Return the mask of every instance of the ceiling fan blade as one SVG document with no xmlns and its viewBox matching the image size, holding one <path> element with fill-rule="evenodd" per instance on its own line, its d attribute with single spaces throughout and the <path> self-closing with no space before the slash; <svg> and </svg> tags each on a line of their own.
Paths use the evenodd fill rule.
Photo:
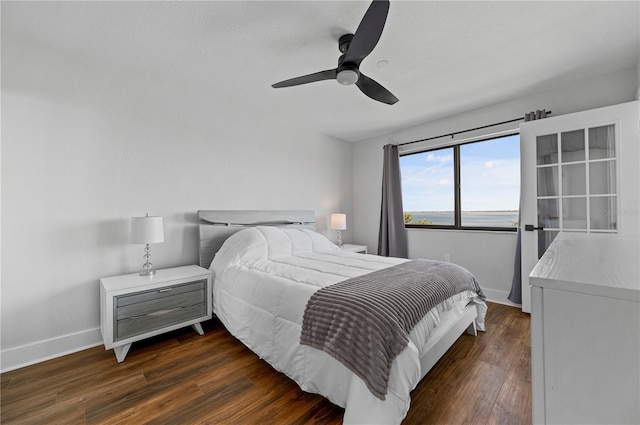
<svg viewBox="0 0 640 425">
<path fill-rule="evenodd" d="M 399 99 L 386 89 L 374 80 L 368 77 L 361 73 L 359 78 L 356 84 L 361 91 L 370 98 L 380 102 L 385 103 L 391 105 L 395 104 Z"/>
<path fill-rule="evenodd" d="M 389 9 L 390 4 L 389 0 L 374 0 L 365 14 L 354 35 L 350 43 L 348 50 L 345 54 L 344 62 L 354 63 L 358 66 L 364 58 L 370 54 L 377 44 L 381 36 L 385 24 Z"/>
<path fill-rule="evenodd" d="M 305 84 L 319 81 L 331 79 L 335 79 L 337 74 L 337 69 L 330 69 L 332 70 L 327 70 L 290 79 L 279 82 L 272 85 L 273 88 L 278 88 L 287 87 Z"/>
</svg>

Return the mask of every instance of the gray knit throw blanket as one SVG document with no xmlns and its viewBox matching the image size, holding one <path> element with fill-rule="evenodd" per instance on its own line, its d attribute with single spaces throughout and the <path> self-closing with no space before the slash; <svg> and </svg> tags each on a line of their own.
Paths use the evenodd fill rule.
<svg viewBox="0 0 640 425">
<path fill-rule="evenodd" d="M 307 303 L 303 319 L 300 343 L 325 351 L 343 364 L 363 380 L 373 395 L 384 401 L 386 395 L 392 362 L 407 346 L 412 328 L 435 306 L 455 294 L 469 290 L 477 293 L 481 299 L 486 298 L 472 274 L 462 267 L 449 263 L 421 259 L 407 262 L 334 284 L 316 291 Z"/>
</svg>

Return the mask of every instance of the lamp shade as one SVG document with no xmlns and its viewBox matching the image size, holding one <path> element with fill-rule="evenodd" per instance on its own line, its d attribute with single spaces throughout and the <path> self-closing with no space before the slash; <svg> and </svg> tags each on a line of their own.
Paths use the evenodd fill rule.
<svg viewBox="0 0 640 425">
<path fill-rule="evenodd" d="M 334 230 L 346 230 L 346 214 L 337 213 L 335 214 L 331 214 L 330 223 L 330 228 Z"/>
<path fill-rule="evenodd" d="M 164 242 L 163 229 L 163 222 L 162 217 L 156 216 L 150 216 L 148 215 L 144 217 L 132 217 L 131 224 L 131 244 L 140 244 L 159 243 Z"/>
</svg>

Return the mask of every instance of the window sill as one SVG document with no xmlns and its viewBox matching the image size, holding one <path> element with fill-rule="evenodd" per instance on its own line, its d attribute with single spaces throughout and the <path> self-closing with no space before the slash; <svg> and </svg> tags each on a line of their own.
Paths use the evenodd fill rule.
<svg viewBox="0 0 640 425">
<path fill-rule="evenodd" d="M 516 234 L 518 227 L 510 228 L 466 228 L 462 228 L 439 226 L 431 226 L 409 225 L 405 225 L 405 229 L 413 231 L 414 230 L 423 231 L 425 230 L 443 232 L 451 232 L 478 233 L 489 233 Z"/>
</svg>

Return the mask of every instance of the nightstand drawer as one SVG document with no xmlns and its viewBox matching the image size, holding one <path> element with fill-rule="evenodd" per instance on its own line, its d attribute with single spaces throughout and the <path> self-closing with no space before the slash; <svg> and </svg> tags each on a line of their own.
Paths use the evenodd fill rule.
<svg viewBox="0 0 640 425">
<path fill-rule="evenodd" d="M 148 301 L 155 301 L 164 298 L 171 298 L 181 294 L 196 291 L 204 291 L 207 281 L 205 279 L 193 282 L 190 282 L 185 284 L 169 286 L 159 289 L 137 292 L 124 295 L 116 296 L 114 302 L 114 308 L 121 309 L 127 306 L 138 304 L 141 304 Z"/>
<path fill-rule="evenodd" d="M 169 286 L 159 289 L 138 292 L 114 297 L 114 341 L 120 340 L 206 315 L 206 291 L 207 279 L 184 284 Z"/>
<path fill-rule="evenodd" d="M 204 302 L 199 304 L 177 307 L 171 309 L 157 310 L 147 314 L 128 318 L 120 320 L 117 320 L 114 331 L 115 336 L 114 341 L 145 333 L 174 324 L 183 322 L 201 317 L 206 314 L 206 307 Z"/>
</svg>

